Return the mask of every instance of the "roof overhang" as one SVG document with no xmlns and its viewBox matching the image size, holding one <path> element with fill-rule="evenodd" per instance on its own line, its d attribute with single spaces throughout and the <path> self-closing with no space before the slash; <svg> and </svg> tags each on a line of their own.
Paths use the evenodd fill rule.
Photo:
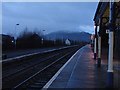
<svg viewBox="0 0 120 90">
<path fill-rule="evenodd" d="M 93 21 L 94 19 L 95 25 L 99 25 L 99 19 L 101 16 L 102 20 L 102 24 L 105 24 L 103 25 L 107 26 L 109 22 L 110 10 L 109 4 L 109 0 L 108 1 L 107 3 L 107 0 L 106 1 L 106 3 L 104 0 L 100 0 L 100 1 L 97 8 L 95 15 Z M 116 17 L 117 17 L 116 20 L 116 24 L 119 24 L 120 26 L 120 1 L 118 2 L 116 2 L 116 13 L 118 13 Z"/>
<path fill-rule="evenodd" d="M 99 25 L 99 18 L 101 17 L 105 18 L 109 18 L 109 2 L 99 2 L 97 9 L 95 14 L 94 19 L 96 25 Z M 106 19 L 103 19 L 103 22 L 106 22 Z"/>
</svg>

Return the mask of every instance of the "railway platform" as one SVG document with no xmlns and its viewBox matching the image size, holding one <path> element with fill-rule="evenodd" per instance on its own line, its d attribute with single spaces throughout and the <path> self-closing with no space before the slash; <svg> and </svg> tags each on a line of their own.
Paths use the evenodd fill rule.
<svg viewBox="0 0 120 90">
<path fill-rule="evenodd" d="M 106 64 L 103 61 L 100 68 L 97 67 L 97 61 L 93 59 L 94 57 L 94 55 L 91 49 L 90 45 L 87 45 L 85 46 L 80 49 L 65 63 L 59 70 L 48 82 L 43 88 L 49 88 L 47 89 L 52 88 L 106 88 L 107 76 Z"/>
<path fill-rule="evenodd" d="M 2 51 L 3 54 L 7 56 L 7 58 L 11 58 L 20 56 L 33 53 L 40 52 L 48 51 L 49 50 L 63 48 L 61 47 L 51 47 L 47 48 L 43 48 L 29 49 L 19 49 L 21 50 L 17 49 L 19 50 L 14 50 Z"/>
</svg>

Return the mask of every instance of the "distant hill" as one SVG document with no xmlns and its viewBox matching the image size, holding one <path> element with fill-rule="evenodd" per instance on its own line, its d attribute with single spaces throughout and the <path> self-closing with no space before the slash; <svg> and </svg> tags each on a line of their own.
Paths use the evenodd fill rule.
<svg viewBox="0 0 120 90">
<path fill-rule="evenodd" d="M 61 31 L 57 31 L 59 32 L 54 32 L 46 35 L 46 38 L 50 40 L 61 39 L 62 40 L 63 38 L 63 40 L 68 38 L 68 39 L 76 41 L 82 41 L 89 42 L 91 38 L 91 34 L 84 32 L 69 32 Z"/>
</svg>

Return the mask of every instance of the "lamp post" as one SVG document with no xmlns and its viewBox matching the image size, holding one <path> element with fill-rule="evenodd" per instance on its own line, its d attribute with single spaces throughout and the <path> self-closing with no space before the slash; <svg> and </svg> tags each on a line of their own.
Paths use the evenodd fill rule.
<svg viewBox="0 0 120 90">
<path fill-rule="evenodd" d="M 41 30 L 43 31 L 43 36 L 41 40 L 41 42 L 42 46 L 43 46 L 44 34 L 45 30 Z"/>
<path fill-rule="evenodd" d="M 16 25 L 17 26 L 20 24 L 16 24 L 15 27 L 15 50 L 16 48 L 16 44 L 17 36 L 16 31 L 17 33 L 16 29 Z"/>
</svg>

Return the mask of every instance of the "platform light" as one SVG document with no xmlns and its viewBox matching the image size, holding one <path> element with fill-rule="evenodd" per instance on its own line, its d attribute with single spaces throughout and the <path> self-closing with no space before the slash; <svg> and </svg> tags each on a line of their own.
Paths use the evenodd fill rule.
<svg viewBox="0 0 120 90">
<path fill-rule="evenodd" d="M 96 25 L 94 25 L 94 28 L 96 28 Z"/>
<path fill-rule="evenodd" d="M 93 32 L 91 35 L 91 40 L 93 40 L 94 36 Z"/>
</svg>

